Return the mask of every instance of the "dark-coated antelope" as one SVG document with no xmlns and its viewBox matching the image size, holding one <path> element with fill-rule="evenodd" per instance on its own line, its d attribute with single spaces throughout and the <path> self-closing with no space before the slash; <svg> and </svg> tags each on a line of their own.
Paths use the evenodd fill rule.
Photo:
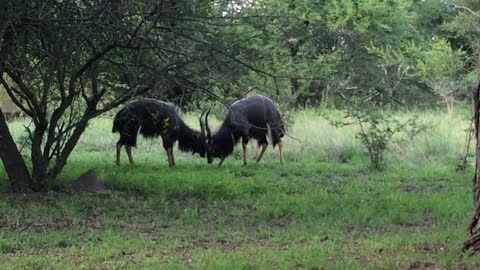
<svg viewBox="0 0 480 270">
<path fill-rule="evenodd" d="M 258 163 L 262 158 L 268 145 L 267 135 L 270 137 L 274 148 L 277 144 L 279 148 L 280 163 L 283 164 L 283 159 L 282 144 L 281 140 L 285 133 L 284 125 L 279 112 L 273 102 L 269 98 L 259 95 L 238 100 L 231 105 L 228 113 L 218 131 L 212 135 L 208 122 L 208 116 L 209 112 L 207 112 L 203 120 L 201 119 L 202 130 L 205 129 L 207 138 L 206 151 L 208 163 L 212 163 L 214 158 L 219 158 L 221 167 L 226 157 L 232 154 L 235 145 L 242 139 L 243 153 L 243 159 L 245 166 L 247 163 L 247 144 L 250 139 L 255 139 L 262 148 L 257 160 Z"/>
<path fill-rule="evenodd" d="M 112 132 L 120 132 L 120 137 L 116 146 L 116 164 L 120 165 L 120 157 L 121 149 L 124 144 L 130 163 L 133 164 L 133 158 L 131 148 L 136 146 L 137 134 L 139 133 L 148 138 L 152 138 L 162 136 L 163 145 L 167 154 L 169 166 L 171 167 L 175 165 L 175 161 L 173 153 L 173 145 L 178 140 L 179 149 L 184 152 L 198 153 L 201 157 L 205 157 L 205 132 L 200 132 L 192 129 L 182 120 L 179 108 L 170 103 L 148 98 L 144 98 L 132 102 L 128 104 L 117 113 L 114 120 Z"/>
</svg>

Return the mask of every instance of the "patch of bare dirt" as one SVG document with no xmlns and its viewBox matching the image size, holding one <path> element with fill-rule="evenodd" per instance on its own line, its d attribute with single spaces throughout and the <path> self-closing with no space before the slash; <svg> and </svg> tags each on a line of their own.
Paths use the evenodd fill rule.
<svg viewBox="0 0 480 270">
<path fill-rule="evenodd" d="M 463 262 L 461 263 L 457 263 L 454 267 L 453 269 L 460 270 L 469 270 L 468 266 L 464 263 Z"/>
<path fill-rule="evenodd" d="M 448 181 L 450 181 L 447 179 L 439 179 L 435 181 L 422 186 L 419 186 L 415 181 L 411 180 L 410 180 L 400 189 L 405 192 L 409 193 L 414 192 L 418 193 L 431 192 L 435 193 L 444 191 Z"/>
<path fill-rule="evenodd" d="M 223 239 L 214 240 L 208 239 L 195 239 L 191 240 L 186 240 L 180 245 L 175 248 L 176 253 L 182 256 L 189 256 L 194 249 L 213 249 L 220 250 L 223 252 L 228 252 L 242 250 L 251 245 L 255 245 L 255 247 L 260 247 L 267 248 L 273 250 L 280 250 L 284 248 L 282 246 L 276 245 L 269 240 L 265 239 L 231 239 L 227 240 Z"/>
<path fill-rule="evenodd" d="M 448 252 L 450 248 L 447 244 L 443 243 L 420 243 L 415 246 L 415 251 L 416 249 L 419 253 L 420 252 L 431 254 L 435 254 Z"/>
<path fill-rule="evenodd" d="M 0 193 L 0 197 L 7 202 L 14 208 L 22 208 L 24 209 L 30 207 L 30 205 L 42 205 L 50 207 L 56 207 L 57 205 L 56 200 L 57 196 L 57 192 L 49 192 L 47 196 L 45 193 L 30 193 L 26 194 L 4 193 Z"/>
<path fill-rule="evenodd" d="M 316 267 L 309 268 L 305 268 L 302 264 L 298 264 L 294 266 L 290 269 L 295 270 L 320 270 L 320 268 Z M 321 268 L 322 270 L 325 268 Z"/>
<path fill-rule="evenodd" d="M 94 215 L 90 215 L 86 217 L 86 226 L 91 229 L 99 230 L 103 230 L 105 229 L 105 225 L 103 223 L 101 219 Z"/>
<path fill-rule="evenodd" d="M 413 192 L 418 192 L 422 191 L 420 187 L 415 183 L 409 183 L 405 185 L 402 188 L 403 191 L 408 193 Z"/>
<path fill-rule="evenodd" d="M 64 231 L 69 230 L 75 226 L 81 225 L 85 226 L 90 229 L 100 230 L 104 230 L 105 226 L 100 218 L 99 218 L 94 215 L 87 215 L 84 220 L 80 220 L 74 221 L 69 217 L 51 217 L 40 218 L 33 220 L 29 218 L 20 217 L 20 222 L 15 222 L 5 226 L 8 230 L 13 232 L 17 231 L 28 232 L 33 232 L 38 233 L 50 231 Z"/>
<path fill-rule="evenodd" d="M 191 245 L 195 248 L 210 249 L 217 249 L 221 250 L 225 252 L 234 251 L 242 249 L 246 244 L 244 241 L 236 241 L 218 240 L 214 241 L 206 240 L 194 240 Z"/>
<path fill-rule="evenodd" d="M 69 218 L 65 217 L 63 218 L 52 217 L 45 219 L 40 219 L 32 221 L 27 221 L 15 223 L 11 223 L 9 230 L 12 231 L 37 232 L 35 233 L 45 232 L 53 230 L 69 230 L 72 226 L 72 222 Z"/>
<path fill-rule="evenodd" d="M 378 232 L 382 234 L 391 233 L 389 232 L 407 231 L 411 231 L 420 228 L 425 232 L 430 231 L 433 226 L 437 223 L 437 221 L 435 217 L 429 213 L 425 213 L 422 217 L 422 219 L 420 220 L 415 220 L 404 222 L 399 222 L 380 229 Z"/>
<path fill-rule="evenodd" d="M 408 270 L 441 270 L 443 269 L 433 263 L 427 262 L 414 262 L 409 266 Z"/>
<path fill-rule="evenodd" d="M 0 227 L 12 232 L 32 232 L 39 233 L 51 231 L 62 231 L 69 230 L 76 226 L 85 226 L 94 229 L 104 229 L 101 219 L 93 214 L 85 213 L 85 216 L 73 216 L 63 213 L 62 207 L 59 207 L 57 203 L 65 199 L 68 193 L 47 192 L 49 193 L 10 194 L 0 194 L 6 200 L 12 209 L 18 209 L 18 211 L 2 213 L 0 215 Z M 41 214 L 36 214 L 29 208 L 33 207 L 41 207 Z"/>
</svg>

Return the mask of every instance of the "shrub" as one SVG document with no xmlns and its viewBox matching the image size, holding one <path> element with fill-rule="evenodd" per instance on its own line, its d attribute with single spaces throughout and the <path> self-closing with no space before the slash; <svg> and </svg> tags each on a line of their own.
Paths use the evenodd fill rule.
<svg viewBox="0 0 480 270">
<path fill-rule="evenodd" d="M 382 112 L 375 112 L 356 109 L 346 110 L 345 109 L 343 118 L 339 120 L 329 120 L 336 128 L 354 124 L 360 126 L 355 137 L 364 145 L 367 150 L 372 165 L 376 170 L 382 167 L 384 160 L 384 155 L 390 142 L 392 142 L 394 135 L 404 132 L 411 141 L 418 134 L 426 130 L 426 125 L 419 122 L 417 117 L 408 118 L 407 120 L 402 122 L 389 115 Z"/>
</svg>

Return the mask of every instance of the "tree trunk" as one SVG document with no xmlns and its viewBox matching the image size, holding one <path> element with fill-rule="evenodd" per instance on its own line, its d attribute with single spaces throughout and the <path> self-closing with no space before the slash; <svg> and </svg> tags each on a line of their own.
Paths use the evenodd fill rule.
<svg viewBox="0 0 480 270">
<path fill-rule="evenodd" d="M 445 99 L 446 104 L 447 108 L 447 112 L 449 115 L 453 115 L 454 109 L 454 98 L 451 96 L 447 96 Z"/>
<path fill-rule="evenodd" d="M 299 80 L 296 78 L 290 78 L 291 93 L 291 97 L 292 96 L 298 95 L 295 98 L 295 105 L 298 106 L 299 102 L 299 95 L 298 91 L 300 86 Z M 289 40 L 287 43 L 290 51 L 290 55 L 293 62 L 294 62 L 299 50 L 299 46 L 298 41 L 294 40 Z"/>
<path fill-rule="evenodd" d="M 14 192 L 31 192 L 32 180 L 24 160 L 19 151 L 11 135 L 3 113 L 0 107 L 0 156 L 6 172 L 9 178 L 9 181 Z M 8 21 L 3 21 L 0 27 L 0 37 L 1 35 L 0 43 L 0 76 L 3 76 L 4 72 L 4 64 L 8 57 L 12 49 L 13 43 L 13 33 L 12 29 L 7 29 L 9 25 Z"/>
<path fill-rule="evenodd" d="M 480 115 L 480 109 L 479 105 L 480 97 L 480 69 L 477 87 L 473 94 L 474 119 L 475 127 L 475 135 L 477 140 L 476 147 L 476 161 L 475 172 L 473 180 L 473 195 L 474 205 L 468 230 L 469 237 L 465 243 L 462 250 L 472 255 L 476 253 L 480 250 L 480 139 L 480 131 L 479 127 Z"/>
<path fill-rule="evenodd" d="M 299 82 L 297 78 L 292 78 L 290 79 L 291 89 L 291 94 L 293 97 L 296 93 L 297 94 L 299 87 Z"/>
<path fill-rule="evenodd" d="M 38 185 L 38 188 L 41 188 L 47 177 L 48 160 L 43 160 L 42 146 L 45 129 L 36 125 L 33 134 L 31 142 L 32 142 L 31 149 L 32 173 L 32 181 Z"/>
<path fill-rule="evenodd" d="M 76 127 L 72 135 L 66 143 L 64 148 L 59 156 L 56 161 L 52 171 L 50 173 L 50 178 L 56 178 L 60 174 L 67 162 L 68 158 L 72 152 L 86 128 L 90 118 L 88 115 L 89 113 L 87 112 L 82 120 Z"/>
<path fill-rule="evenodd" d="M 31 187 L 32 181 L 24 160 L 17 148 L 17 147 L 10 133 L 5 119 L 3 113 L 0 108 L 0 157 L 3 163 L 9 179 L 12 188 L 14 192 L 32 192 Z"/>
</svg>

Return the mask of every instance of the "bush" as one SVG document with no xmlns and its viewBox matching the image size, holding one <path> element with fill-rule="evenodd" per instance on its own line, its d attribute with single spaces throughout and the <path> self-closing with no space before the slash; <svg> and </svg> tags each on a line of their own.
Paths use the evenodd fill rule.
<svg viewBox="0 0 480 270">
<path fill-rule="evenodd" d="M 333 126 L 338 127 L 336 128 L 354 124 L 359 126 L 359 130 L 357 132 L 355 137 L 364 145 L 367 150 L 372 165 L 376 170 L 382 167 L 384 160 L 384 155 L 388 147 L 389 143 L 393 141 L 393 138 L 396 134 L 403 133 L 411 140 L 413 140 L 415 136 L 424 131 L 427 127 L 425 124 L 419 123 L 417 117 L 408 118 L 407 120 L 402 122 L 389 115 L 382 112 L 377 112 L 365 111 L 357 109 L 345 110 L 343 119 L 337 120 L 330 120 Z"/>
</svg>

